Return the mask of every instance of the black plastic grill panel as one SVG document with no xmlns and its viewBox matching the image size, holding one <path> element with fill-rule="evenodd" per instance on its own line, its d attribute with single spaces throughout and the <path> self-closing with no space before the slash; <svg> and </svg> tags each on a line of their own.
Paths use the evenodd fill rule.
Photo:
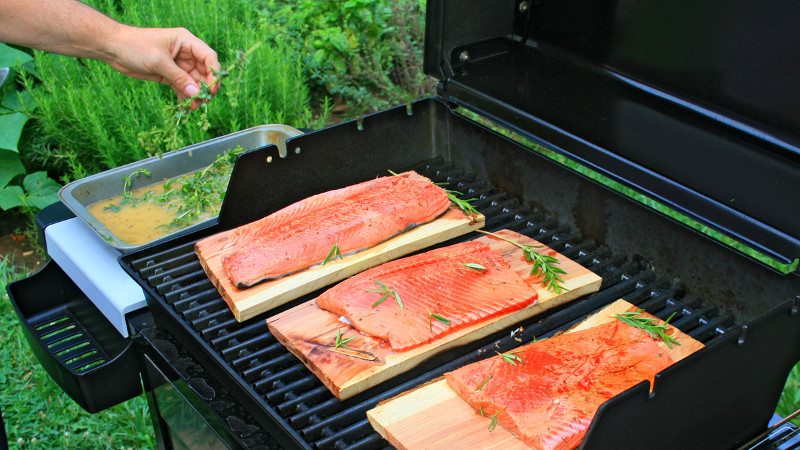
<svg viewBox="0 0 800 450">
<path fill-rule="evenodd" d="M 323 449 L 376 449 L 390 446 L 371 428 L 365 413 L 379 402 L 439 376 L 444 372 L 481 359 L 479 350 L 507 350 L 567 327 L 609 303 L 622 297 L 664 320 L 675 313 L 671 323 L 706 345 L 735 325 L 734 321 L 703 305 L 702 300 L 685 296 L 678 287 L 655 276 L 645 264 L 612 253 L 539 211 L 522 204 L 508 195 L 452 165 L 434 161 L 422 163 L 413 169 L 437 182 L 446 182 L 448 189 L 463 193 L 462 198 L 476 198 L 474 206 L 487 217 L 485 229 L 492 231 L 507 228 L 534 238 L 574 260 L 604 278 L 600 291 L 521 325 L 522 331 L 512 333 L 517 327 L 478 342 L 449 352 L 411 371 L 343 402 L 335 398 L 311 372 L 270 334 L 264 319 L 271 313 L 239 324 L 203 271 L 193 251 L 194 241 L 132 261 L 131 266 L 158 295 L 155 301 L 179 314 L 183 321 L 169 325 L 185 328 L 193 336 L 206 343 L 237 376 L 242 388 L 257 392 L 259 406 L 280 418 L 282 429 L 267 432 L 300 435 L 303 447 Z M 288 305 L 294 305 L 313 297 L 306 296 Z"/>
</svg>

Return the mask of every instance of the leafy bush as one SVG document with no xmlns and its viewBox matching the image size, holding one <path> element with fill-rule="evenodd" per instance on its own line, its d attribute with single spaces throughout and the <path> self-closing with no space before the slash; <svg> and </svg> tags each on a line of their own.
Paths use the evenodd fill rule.
<svg viewBox="0 0 800 450">
<path fill-rule="evenodd" d="M 14 79 L 18 70 L 25 67 L 29 70 L 32 64 L 32 57 L 26 53 L 0 43 L 0 66 L 11 81 L 0 86 L 0 209 L 5 210 L 19 207 L 29 211 L 35 211 L 55 201 L 59 185 L 47 176 L 46 172 L 40 171 L 26 175 L 26 170 L 21 160 L 18 146 L 23 128 L 30 118 L 30 110 L 35 106 L 29 93 L 18 91 Z"/>
<path fill-rule="evenodd" d="M 39 106 L 34 112 L 35 127 L 29 134 L 24 151 L 26 158 L 34 164 L 45 165 L 65 182 L 100 171 L 249 127 L 269 123 L 284 123 L 298 127 L 319 126 L 325 118 L 314 119 L 309 108 L 310 95 L 297 54 L 279 42 L 262 46 L 250 56 L 246 66 L 226 78 L 220 93 L 208 106 L 207 110 L 191 112 L 188 121 L 177 124 L 178 103 L 173 92 L 165 85 L 132 79 L 118 73 L 106 64 L 92 60 L 83 60 L 35 51 L 36 74 L 30 73 L 22 75 L 22 83 Z M 201 4 L 188 0 L 95 0 L 88 3 L 119 21 L 133 25 L 163 27 L 185 26 L 216 49 L 223 67 L 228 67 L 241 52 L 275 32 L 261 17 L 255 3 L 242 0 L 209 0 Z"/>
<path fill-rule="evenodd" d="M 422 73 L 422 47 L 424 39 L 424 0 L 386 0 L 382 1 L 364 0 L 307 0 L 291 1 L 273 0 L 269 2 L 270 19 L 287 29 L 288 36 L 304 53 L 303 63 L 315 88 L 352 108 L 350 114 L 356 115 L 374 111 L 421 98 L 433 92 L 434 82 Z"/>
</svg>

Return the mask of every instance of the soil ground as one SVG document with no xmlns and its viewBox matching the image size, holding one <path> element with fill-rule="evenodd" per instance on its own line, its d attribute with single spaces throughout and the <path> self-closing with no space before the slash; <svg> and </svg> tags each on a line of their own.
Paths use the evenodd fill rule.
<svg viewBox="0 0 800 450">
<path fill-rule="evenodd" d="M 36 237 L 24 232 L 32 227 L 26 216 L 3 210 L 0 214 L 0 257 L 9 260 L 7 261 L 17 267 L 23 268 L 29 272 L 32 273 L 40 269 L 46 260 L 43 250 L 38 247 L 34 241 Z"/>
</svg>

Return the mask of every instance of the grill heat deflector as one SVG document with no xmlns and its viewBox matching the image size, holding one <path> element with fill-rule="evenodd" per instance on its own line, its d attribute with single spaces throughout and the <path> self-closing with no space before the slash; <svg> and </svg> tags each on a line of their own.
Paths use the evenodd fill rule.
<svg viewBox="0 0 800 450">
<path fill-rule="evenodd" d="M 126 314 L 146 306 L 146 300 L 142 289 L 121 267 L 118 262 L 119 252 L 108 245 L 77 217 L 66 220 L 45 227 L 45 240 L 48 253 L 52 258 L 125 338 L 129 336 Z"/>
</svg>

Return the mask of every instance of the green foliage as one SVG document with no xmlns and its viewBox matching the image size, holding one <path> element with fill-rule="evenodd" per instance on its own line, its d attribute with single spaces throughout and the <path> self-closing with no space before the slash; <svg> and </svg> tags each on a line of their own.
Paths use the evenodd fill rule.
<svg viewBox="0 0 800 450">
<path fill-rule="evenodd" d="M 48 177 L 47 173 L 41 171 L 25 176 L 21 185 L 11 184 L 27 173 L 20 157 L 18 145 L 23 129 L 30 117 L 30 112 L 36 105 L 29 92 L 19 92 L 13 82 L 6 82 L 0 90 L 0 149 L 0 209 L 5 210 L 20 207 L 30 212 L 34 212 L 57 200 L 57 193 L 60 185 Z M 28 71 L 33 58 L 26 53 L 15 49 L 4 44 L 0 44 L 0 67 L 11 67 L 10 76 L 6 81 L 12 80 L 17 71 L 26 67 Z"/>
<path fill-rule="evenodd" d="M 306 0 L 292 1 L 272 0 L 269 4 L 272 21 L 277 22 L 287 29 L 288 36 L 301 50 L 304 55 L 303 62 L 316 89 L 338 98 L 353 108 L 352 114 L 371 112 L 415 100 L 430 94 L 434 83 L 422 73 L 422 47 L 424 32 L 424 2 L 420 0 L 375 1 L 371 0 Z"/>
<path fill-rule="evenodd" d="M 790 372 L 776 410 L 777 414 L 783 417 L 785 417 L 794 412 L 800 410 L 800 361 L 792 369 Z M 800 417 L 796 417 L 792 421 L 795 425 L 800 426 Z"/>
<path fill-rule="evenodd" d="M 178 101 L 171 89 L 158 83 L 144 82 L 121 75 L 105 63 L 38 52 L 34 54 L 39 77 L 23 74 L 21 82 L 39 105 L 35 112 L 35 129 L 24 150 L 31 160 L 59 173 L 65 181 L 77 178 L 253 126 L 269 123 L 284 123 L 298 127 L 320 126 L 322 120 L 313 119 L 309 106 L 310 95 L 296 54 L 278 41 L 255 51 L 242 68 L 225 79 L 220 93 L 206 107 L 190 113 L 185 121 L 177 119 Z M 255 3 L 241 0 L 211 0 L 198 7 L 198 3 L 188 0 L 98 0 L 88 3 L 118 20 L 134 25 L 165 27 L 183 26 L 189 29 L 216 49 L 223 67 L 227 67 L 240 53 L 274 32 L 261 17 Z"/>
</svg>

